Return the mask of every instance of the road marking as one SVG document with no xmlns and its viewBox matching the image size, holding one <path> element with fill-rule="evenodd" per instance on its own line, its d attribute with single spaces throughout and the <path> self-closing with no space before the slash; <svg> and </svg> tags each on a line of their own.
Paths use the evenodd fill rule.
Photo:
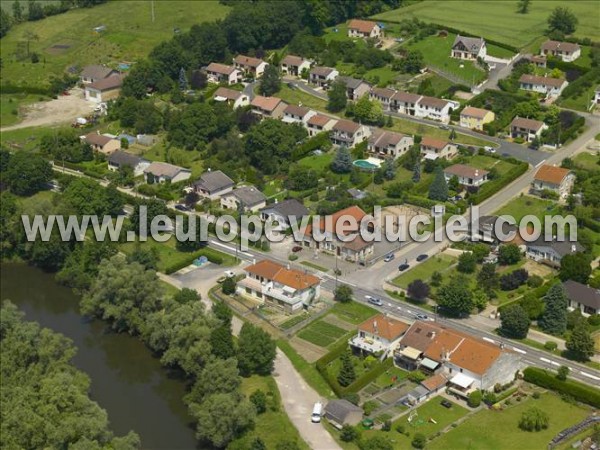
<svg viewBox="0 0 600 450">
<path fill-rule="evenodd" d="M 595 380 L 600 380 L 600 377 L 595 376 L 585 372 L 581 371 L 580 370 L 580 374 L 587 377 L 591 378 Z"/>
<path fill-rule="evenodd" d="M 545 163 L 544 159 L 543 161 L 541 161 L 534 167 L 537 168 L 543 164 Z"/>
<path fill-rule="evenodd" d="M 549 360 L 549 359 L 542 357 L 540 357 L 540 360 L 544 362 L 555 366 L 559 366 L 559 364 L 557 362 Z"/>
<path fill-rule="evenodd" d="M 526 354 L 527 352 L 518 348 L 517 348 L 513 346 L 512 348 L 513 350 L 522 354 Z"/>
<path fill-rule="evenodd" d="M 209 242 L 213 244 L 229 250 L 229 251 L 236 252 L 236 248 L 231 247 L 223 244 L 217 241 L 211 241 Z M 239 250 L 236 253 L 246 256 L 250 258 L 256 257 L 252 254 Z"/>
<path fill-rule="evenodd" d="M 486 341 L 491 343 L 496 344 L 496 340 L 495 342 L 493 339 L 486 337 L 481 338 Z"/>
</svg>

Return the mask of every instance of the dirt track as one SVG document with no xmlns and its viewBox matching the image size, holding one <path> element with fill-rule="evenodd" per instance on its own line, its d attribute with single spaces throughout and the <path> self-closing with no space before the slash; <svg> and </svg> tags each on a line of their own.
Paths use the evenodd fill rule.
<svg viewBox="0 0 600 450">
<path fill-rule="evenodd" d="M 74 122 L 76 118 L 90 114 L 95 106 L 95 103 L 86 101 L 83 96 L 83 91 L 79 88 L 75 88 L 70 91 L 70 95 L 64 96 L 62 95 L 55 99 L 49 101 L 34 103 L 25 107 L 25 118 L 19 123 L 5 127 L 0 128 L 1 132 L 24 128 L 43 126 L 50 126 Z"/>
</svg>

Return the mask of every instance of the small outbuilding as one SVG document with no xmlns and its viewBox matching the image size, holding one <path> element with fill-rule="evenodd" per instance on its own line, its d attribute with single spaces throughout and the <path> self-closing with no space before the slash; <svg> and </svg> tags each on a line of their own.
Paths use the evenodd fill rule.
<svg viewBox="0 0 600 450">
<path fill-rule="evenodd" d="M 344 425 L 348 424 L 353 426 L 358 424 L 362 420 L 363 414 L 363 409 L 357 406 L 345 399 L 338 399 L 329 401 L 324 410 L 324 417 L 335 426 L 340 428 Z"/>
</svg>

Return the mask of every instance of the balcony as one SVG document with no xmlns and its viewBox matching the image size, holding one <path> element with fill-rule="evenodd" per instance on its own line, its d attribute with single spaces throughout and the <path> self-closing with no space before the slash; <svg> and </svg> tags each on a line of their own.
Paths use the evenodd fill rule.
<svg viewBox="0 0 600 450">
<path fill-rule="evenodd" d="M 379 341 L 376 341 L 366 337 L 356 336 L 349 340 L 349 344 L 354 347 L 365 351 L 371 353 L 375 353 L 387 350 L 389 348 L 385 345 Z"/>
</svg>

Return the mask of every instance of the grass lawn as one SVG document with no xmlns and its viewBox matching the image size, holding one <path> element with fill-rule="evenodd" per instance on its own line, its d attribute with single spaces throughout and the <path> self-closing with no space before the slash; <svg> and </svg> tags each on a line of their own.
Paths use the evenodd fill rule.
<svg viewBox="0 0 600 450">
<path fill-rule="evenodd" d="M 515 165 L 503 159 L 497 159 L 489 156 L 483 155 L 475 155 L 469 158 L 467 164 L 476 168 L 481 169 L 489 170 L 493 167 L 495 167 L 501 177 L 503 175 L 507 172 Z"/>
<path fill-rule="evenodd" d="M 151 161 L 164 161 L 190 169 L 192 173 L 192 178 L 198 178 L 204 171 L 204 167 L 203 162 L 198 152 L 193 152 L 174 147 L 170 147 L 167 151 L 165 140 L 160 140 L 159 142 L 149 149 L 142 152 L 143 157 Z"/>
<path fill-rule="evenodd" d="M 35 102 L 47 100 L 47 97 L 37 94 L 38 95 L 28 94 L 2 94 L 0 97 L 0 122 L 3 127 L 11 125 L 21 121 L 21 108 L 27 105 Z"/>
<path fill-rule="evenodd" d="M 411 282 L 417 279 L 427 281 L 431 278 L 431 274 L 436 271 L 442 273 L 447 270 L 456 262 L 456 258 L 448 255 L 441 254 L 430 258 L 426 261 L 416 266 L 405 273 L 395 278 L 392 282 L 395 285 L 401 288 L 406 289 Z"/>
<path fill-rule="evenodd" d="M 346 330 L 343 329 L 321 320 L 318 320 L 311 323 L 300 331 L 297 336 L 309 342 L 322 347 L 326 347 L 334 342 L 345 334 L 346 334 Z"/>
<path fill-rule="evenodd" d="M 243 438 L 236 440 L 228 447 L 234 449 L 248 448 L 254 439 L 258 437 L 264 442 L 267 448 L 275 448 L 279 442 L 293 440 L 298 444 L 298 448 L 308 450 L 309 446 L 303 441 L 298 432 L 288 417 L 281 403 L 281 396 L 275 381 L 272 376 L 264 377 L 255 375 L 248 378 L 242 378 L 241 390 L 244 395 L 249 396 L 255 391 L 260 390 L 267 395 L 267 403 L 268 407 L 266 412 L 256 417 L 255 426 L 250 432 L 244 434 Z"/>
<path fill-rule="evenodd" d="M 292 89 L 284 83 L 283 83 L 280 90 L 274 95 L 284 100 L 289 104 L 297 105 L 301 104 L 301 105 L 309 108 L 323 111 L 326 109 L 327 101 L 321 99 L 298 89 Z"/>
<path fill-rule="evenodd" d="M 317 170 L 328 169 L 333 159 L 334 155 L 332 152 L 319 155 L 313 155 L 305 157 L 298 161 L 299 165 L 312 169 Z"/>
<path fill-rule="evenodd" d="M 455 449 L 500 450 L 543 449 L 558 432 L 580 421 L 588 415 L 590 411 L 580 406 L 564 402 L 560 397 L 550 393 L 545 393 L 537 400 L 530 398 L 502 411 L 496 411 L 484 409 L 468 419 L 461 425 L 438 438 L 428 445 L 428 449 Z M 548 413 L 550 418 L 548 428 L 539 432 L 531 432 L 523 431 L 518 428 L 518 422 L 523 412 L 534 406 L 539 408 Z"/>
<path fill-rule="evenodd" d="M 408 374 L 408 372 L 397 367 L 393 366 L 385 372 L 377 377 L 374 382 L 378 387 L 384 388 L 400 382 L 406 378 Z M 394 382 L 394 378 L 396 379 Z"/>
<path fill-rule="evenodd" d="M 577 166 L 583 169 L 591 171 L 600 171 L 600 157 L 595 154 L 583 152 L 575 156 L 574 161 Z"/>
<path fill-rule="evenodd" d="M 156 21 L 152 22 L 151 7 L 150 2 L 127 1 L 113 1 L 90 8 L 81 8 L 34 22 L 27 22 L 14 26 L 2 40 L 3 65 L 2 74 L 2 83 L 10 82 L 16 85 L 44 85 L 51 76 L 60 75 L 69 67 L 76 65 L 97 64 L 115 65 L 120 62 L 134 62 L 146 56 L 159 43 L 172 38 L 175 27 L 185 31 L 195 24 L 224 18 L 230 8 L 216 1 L 153 1 Z M 30 43 L 31 51 L 40 54 L 40 63 L 35 64 L 17 61 L 12 55 L 26 32 L 33 32 L 40 38 Z M 107 30 L 100 34 L 94 32 L 93 28 L 104 24 Z"/>
<path fill-rule="evenodd" d="M 330 270 L 329 269 L 319 265 L 313 263 L 308 261 L 301 261 L 300 264 L 314 269 L 320 271 L 324 272 L 328 272 Z"/>
<path fill-rule="evenodd" d="M 29 128 L 23 128 L 0 133 L 0 143 L 5 146 L 10 150 L 24 149 L 25 150 L 32 150 L 38 147 L 39 141 L 41 137 L 51 132 L 52 128 L 38 127 L 31 127 Z"/>
<path fill-rule="evenodd" d="M 537 1 L 531 2 L 530 9 L 527 14 L 517 14 L 515 2 L 508 2 L 485 0 L 475 0 L 460 2 L 450 2 L 442 0 L 426 0 L 374 16 L 375 19 L 397 21 L 414 18 L 450 27 L 520 48 L 543 35 L 547 27 L 547 18 L 556 7 L 565 5 L 564 1 L 558 0 Z M 600 40 L 600 29 L 598 25 L 598 8 L 597 3 L 590 1 L 570 0 L 567 5 L 579 19 L 575 37 L 587 37 L 596 41 Z"/>
<path fill-rule="evenodd" d="M 515 198 L 494 213 L 497 215 L 511 215 L 518 222 L 526 215 L 534 215 L 539 218 L 542 218 L 545 214 L 549 214 L 555 205 L 556 204 L 552 201 L 524 195 L 520 197 Z"/>
<path fill-rule="evenodd" d="M 363 322 L 377 314 L 376 310 L 364 304 L 353 301 L 346 303 L 342 303 L 336 302 L 329 313 L 335 315 L 339 318 L 347 322 L 357 325 Z"/>
<path fill-rule="evenodd" d="M 558 103 L 562 107 L 576 110 L 585 112 L 589 112 L 591 103 L 594 99 L 595 85 L 593 85 L 583 90 L 581 94 L 575 97 L 560 97 Z M 575 63 L 579 63 L 578 59 Z"/>
<path fill-rule="evenodd" d="M 469 85 L 478 84 L 486 78 L 486 73 L 472 62 L 449 57 L 456 34 L 449 33 L 447 37 L 430 36 L 420 41 L 409 41 L 406 46 L 408 49 L 420 51 L 423 55 L 425 64 L 462 79 L 465 84 Z"/>
<path fill-rule="evenodd" d="M 441 139 L 449 140 L 449 131 L 441 129 L 437 127 L 414 122 L 407 119 L 402 119 L 394 118 L 393 121 L 394 125 L 391 129 L 405 134 L 418 135 Z M 480 147 L 490 145 L 490 141 L 484 139 L 457 133 L 455 141 L 460 144 L 468 145 L 472 145 Z"/>
</svg>

